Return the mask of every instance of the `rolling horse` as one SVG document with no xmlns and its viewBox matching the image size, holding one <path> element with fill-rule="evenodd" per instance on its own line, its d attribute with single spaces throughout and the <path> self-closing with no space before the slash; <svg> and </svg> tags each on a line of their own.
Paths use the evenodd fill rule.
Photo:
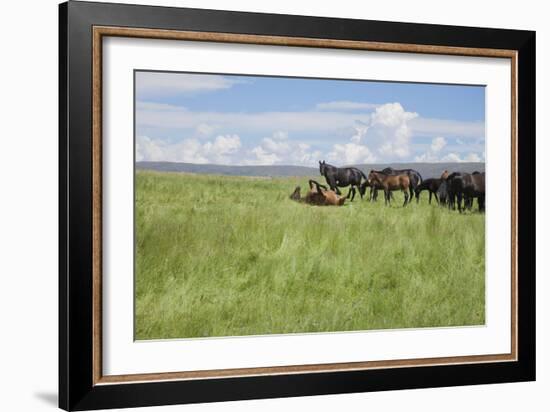
<svg viewBox="0 0 550 412">
<path fill-rule="evenodd" d="M 319 161 L 319 169 L 321 176 L 324 176 L 328 185 L 332 191 L 339 195 L 341 194 L 339 187 L 341 188 L 351 186 L 346 199 L 351 197 L 350 201 L 353 201 L 356 193 L 356 189 L 358 189 L 362 199 L 363 193 L 360 189 L 362 179 L 368 180 L 366 176 L 360 169 L 353 167 L 347 167 L 341 168 L 328 164 L 324 161 Z"/>
<path fill-rule="evenodd" d="M 309 190 L 303 198 L 301 195 L 301 189 L 298 185 L 290 196 L 290 199 L 295 201 L 318 206 L 342 206 L 347 198 L 337 195 L 334 191 L 330 190 L 325 186 L 313 180 L 309 180 Z"/>
</svg>

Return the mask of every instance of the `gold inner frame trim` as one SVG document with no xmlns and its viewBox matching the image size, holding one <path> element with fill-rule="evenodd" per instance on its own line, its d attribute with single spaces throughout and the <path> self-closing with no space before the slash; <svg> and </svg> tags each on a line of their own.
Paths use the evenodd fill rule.
<svg viewBox="0 0 550 412">
<path fill-rule="evenodd" d="M 517 327 L 517 295 L 518 291 L 517 276 L 517 202 L 518 198 L 517 153 L 517 52 L 513 50 L 457 47 L 361 41 L 257 35 L 119 27 L 93 26 L 92 60 L 92 87 L 93 91 L 92 130 L 93 218 L 93 260 L 92 264 L 93 292 L 93 385 L 176 380 L 209 379 L 250 376 L 331 372 L 341 371 L 480 363 L 506 362 L 517 361 L 518 346 Z M 104 36 L 246 44 L 343 49 L 391 52 L 502 58 L 511 59 L 511 140 L 512 144 L 511 167 L 512 196 L 511 203 L 512 214 L 511 219 L 512 230 L 511 253 L 511 353 L 505 354 L 480 355 L 356 362 L 227 369 L 154 373 L 122 375 L 103 375 L 102 370 L 102 106 L 102 41 Z"/>
</svg>

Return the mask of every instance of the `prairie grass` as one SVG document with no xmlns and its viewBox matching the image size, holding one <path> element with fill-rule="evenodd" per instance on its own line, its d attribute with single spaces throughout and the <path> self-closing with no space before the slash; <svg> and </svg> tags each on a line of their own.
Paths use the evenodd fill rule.
<svg viewBox="0 0 550 412">
<path fill-rule="evenodd" d="M 341 207 L 315 207 L 294 202 L 287 198 L 297 184 L 307 188 L 307 178 L 258 178 L 138 171 L 136 178 L 136 230 L 135 313 L 136 339 L 157 339 L 408 328 L 477 325 L 485 323 L 485 255 L 484 214 L 475 213 L 461 214 L 428 204 L 426 191 L 420 203 L 401 208 L 402 194 L 395 191 L 395 203 L 390 207 L 358 199 Z"/>
</svg>

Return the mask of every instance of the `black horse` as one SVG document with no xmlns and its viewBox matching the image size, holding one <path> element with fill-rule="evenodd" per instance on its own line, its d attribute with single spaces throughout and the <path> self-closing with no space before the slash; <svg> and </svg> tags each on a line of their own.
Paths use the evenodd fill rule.
<svg viewBox="0 0 550 412">
<path fill-rule="evenodd" d="M 444 206 L 448 204 L 449 202 L 449 196 L 447 188 L 447 183 L 446 179 L 441 178 L 441 183 L 437 191 L 437 197 L 439 200 L 439 204 L 440 206 Z"/>
<path fill-rule="evenodd" d="M 447 183 L 450 201 L 450 207 L 454 208 L 455 199 L 457 207 L 460 213 L 467 208 L 471 210 L 474 198 L 478 198 L 478 207 L 480 212 L 485 210 L 485 173 L 478 173 L 474 174 L 455 172 L 448 176 Z M 462 199 L 464 199 L 464 207 L 462 207 Z"/>
<path fill-rule="evenodd" d="M 415 191 L 416 198 L 418 204 L 420 193 L 424 190 L 429 190 L 429 204 L 431 204 L 432 199 L 432 195 L 434 196 L 438 204 L 439 204 L 438 192 L 442 182 L 442 179 L 438 178 L 430 178 L 421 182 L 417 187 Z"/>
<path fill-rule="evenodd" d="M 350 189 L 346 198 L 350 198 L 350 194 L 352 202 L 356 193 L 356 188 L 358 188 L 362 199 L 363 195 L 360 189 L 362 179 L 368 180 L 366 176 L 360 169 L 352 167 L 339 168 L 329 164 L 324 161 L 319 161 L 319 166 L 320 174 L 324 176 L 330 188 L 339 195 L 341 194 L 339 187 L 345 187 L 350 186 Z"/>
</svg>

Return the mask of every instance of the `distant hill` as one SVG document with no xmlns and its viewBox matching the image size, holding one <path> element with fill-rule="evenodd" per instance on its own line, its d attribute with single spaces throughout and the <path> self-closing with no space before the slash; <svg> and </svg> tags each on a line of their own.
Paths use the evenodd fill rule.
<svg viewBox="0 0 550 412">
<path fill-rule="evenodd" d="M 319 175 L 319 169 L 299 166 L 272 165 L 262 166 L 238 166 L 207 164 L 200 164 L 169 162 L 136 162 L 136 169 L 141 170 L 150 170 L 166 172 L 179 172 L 203 174 L 211 174 L 239 176 L 278 177 L 301 176 L 314 176 Z M 435 177 L 439 177 L 444 170 L 453 171 L 472 172 L 474 171 L 485 172 L 485 163 L 449 163 L 397 163 L 375 164 L 366 164 L 352 165 L 362 170 L 367 174 L 369 170 L 374 169 L 379 170 L 389 166 L 398 169 L 412 168 L 416 170 L 421 174 L 423 178 Z"/>
</svg>

